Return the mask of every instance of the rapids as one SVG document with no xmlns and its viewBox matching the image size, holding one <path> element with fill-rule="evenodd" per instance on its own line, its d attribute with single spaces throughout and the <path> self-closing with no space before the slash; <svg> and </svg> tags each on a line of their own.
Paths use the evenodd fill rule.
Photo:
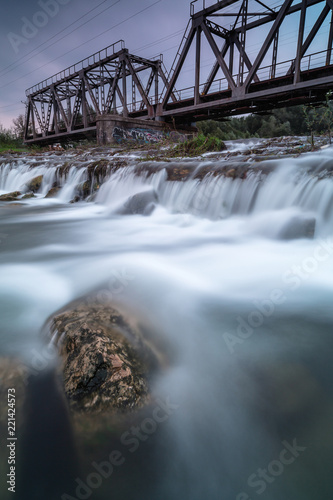
<svg viewBox="0 0 333 500">
<path fill-rule="evenodd" d="M 0 203 L 0 356 L 13 356 L 29 367 L 34 365 L 45 347 L 40 331 L 48 316 L 72 300 L 89 293 L 97 293 L 101 300 L 112 300 L 137 317 L 150 332 L 170 346 L 173 360 L 165 372 L 154 381 L 153 394 L 164 401 L 169 398 L 172 408 L 166 421 L 156 424 L 153 432 L 147 428 L 145 438 L 116 443 L 126 462 L 96 486 L 88 475 L 96 471 L 90 458 L 85 461 L 80 477 L 81 490 L 61 490 L 64 496 L 47 492 L 48 476 L 32 478 L 26 486 L 24 499 L 91 498 L 96 500 L 252 500 L 258 497 L 269 500 L 313 500 L 330 498 L 332 492 L 331 463 L 333 451 L 332 340 L 333 308 L 333 150 L 330 148 L 298 157 L 264 161 L 267 172 L 250 168 L 245 179 L 215 176 L 211 172 L 202 179 L 195 175 L 202 168 L 212 167 L 227 161 L 223 156 L 177 162 L 190 167 L 192 174 L 186 181 L 168 181 L 164 163 L 158 162 L 156 172 L 137 174 L 138 158 L 134 155 L 127 157 L 128 165 L 108 175 L 92 200 L 69 203 L 75 196 L 77 185 L 87 180 L 86 160 L 64 152 L 65 159 L 51 154 L 43 158 L 2 159 L 0 167 L 0 194 L 20 190 L 32 179 L 43 174 L 43 181 L 35 199 L 22 200 L 21 203 Z M 62 181 L 56 198 L 43 198 L 59 176 L 57 169 L 64 161 L 74 162 Z M 56 476 L 61 457 L 51 458 L 46 445 L 43 449 L 46 474 Z M 126 213 L 129 201 L 140 200 L 141 213 Z M 49 422 L 50 441 L 58 439 L 56 422 Z M 93 453 L 96 463 L 103 460 L 97 442 Z M 40 407 L 48 405 L 47 389 L 40 398 Z M 234 150 L 244 151 L 243 144 L 233 145 Z"/>
</svg>

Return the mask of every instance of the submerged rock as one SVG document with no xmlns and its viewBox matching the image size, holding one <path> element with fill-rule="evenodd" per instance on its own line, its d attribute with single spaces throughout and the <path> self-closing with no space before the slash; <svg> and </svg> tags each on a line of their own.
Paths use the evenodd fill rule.
<svg viewBox="0 0 333 500">
<path fill-rule="evenodd" d="M 121 209 L 117 210 L 117 214 L 128 215 L 133 214 L 150 215 L 155 208 L 156 204 L 158 200 L 156 192 L 153 189 L 138 193 L 130 197 Z"/>
<path fill-rule="evenodd" d="M 170 181 L 184 181 L 188 179 L 191 173 L 191 169 L 190 166 L 178 165 L 173 164 L 171 165 L 166 167 L 167 173 L 167 180 Z"/>
<path fill-rule="evenodd" d="M 17 191 L 9 193 L 0 196 L 0 201 L 17 201 L 18 198 L 21 194 L 21 192 Z"/>
<path fill-rule="evenodd" d="M 237 173 L 236 169 L 230 169 L 226 172 L 225 176 L 231 178 L 235 178 L 237 177 Z"/>
<path fill-rule="evenodd" d="M 84 198 L 88 197 L 91 193 L 91 189 L 92 187 L 90 182 L 88 181 L 86 181 L 77 186 L 78 193 Z"/>
<path fill-rule="evenodd" d="M 89 180 L 89 179 L 84 182 L 80 184 L 76 187 L 76 197 L 78 197 L 78 199 L 85 199 L 89 197 L 95 193 L 99 190 L 100 186 L 97 182 L 92 182 L 92 179 Z"/>
<path fill-rule="evenodd" d="M 81 199 L 79 195 L 78 195 L 74 196 L 74 198 L 72 200 L 71 199 L 69 203 L 73 204 L 78 202 L 82 200 Z"/>
<path fill-rule="evenodd" d="M 279 236 L 282 239 L 286 240 L 302 238 L 313 238 L 315 232 L 316 220 L 314 217 L 310 217 L 294 216 L 286 223 L 280 231 Z"/>
<path fill-rule="evenodd" d="M 51 198 L 56 197 L 61 188 L 57 186 L 53 187 L 48 191 L 48 192 L 45 197 L 46 198 Z"/>
<path fill-rule="evenodd" d="M 151 371 L 158 366 L 157 359 L 152 349 L 144 339 L 136 327 L 130 325 L 120 312 L 108 305 L 95 303 L 77 302 L 68 309 L 53 316 L 49 323 L 49 336 L 54 337 L 62 362 L 62 369 L 65 391 L 72 410 L 83 410 L 91 412 L 106 411 L 133 410 L 141 407 L 149 401 L 149 386 L 148 381 Z"/>
<path fill-rule="evenodd" d="M 247 176 L 249 171 L 253 171 L 254 167 L 252 163 L 248 162 L 245 157 L 243 161 L 229 160 L 222 163 L 213 163 L 211 162 L 207 164 L 199 165 L 195 172 L 194 179 L 198 179 L 201 181 L 208 175 L 214 177 L 220 177 L 220 176 L 229 178 L 234 179 L 239 178 L 244 180 Z"/>
<path fill-rule="evenodd" d="M 25 194 L 22 198 L 22 199 L 26 199 L 35 198 L 35 197 L 34 193 L 29 193 Z"/>
</svg>

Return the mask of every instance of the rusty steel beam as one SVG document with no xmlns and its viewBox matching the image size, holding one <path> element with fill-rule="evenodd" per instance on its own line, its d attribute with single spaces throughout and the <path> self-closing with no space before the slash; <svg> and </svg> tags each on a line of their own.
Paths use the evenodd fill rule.
<svg viewBox="0 0 333 500">
<path fill-rule="evenodd" d="M 226 7 L 235 3 L 240 0 L 224 0 L 217 2 L 213 5 L 202 10 L 190 16 L 194 19 L 200 17 L 204 14 L 206 17 Z M 191 2 L 192 6 L 196 1 L 196 0 L 193 2 Z"/>
<path fill-rule="evenodd" d="M 295 61 L 294 78 L 294 82 L 295 84 L 299 82 L 300 80 L 300 73 L 302 54 L 303 40 L 304 34 L 305 22 L 307 2 L 306 0 L 302 1 L 302 6 L 300 18 L 299 28 L 297 44 L 297 48 Z"/>
<path fill-rule="evenodd" d="M 254 29 L 270 22 L 276 18 L 277 16 L 277 12 L 274 14 L 268 14 L 267 16 L 257 20 L 248 23 L 247 27 L 247 31 Z M 290 7 L 289 8 L 286 14 L 287 15 L 289 15 L 297 12 L 301 10 L 302 6 L 302 4 L 304 0 L 301 1 L 301 2 Z M 323 3 L 323 0 L 308 0 L 307 5 L 307 7 L 310 7 L 316 5 L 320 3 Z M 240 32 L 240 28 L 236 28 L 237 33 L 239 30 Z"/>
<path fill-rule="evenodd" d="M 304 56 L 313 40 L 316 35 L 321 27 L 328 14 L 330 10 L 326 3 L 321 13 L 317 19 L 309 34 L 306 39 L 302 45 L 300 52 L 300 58 L 304 57 Z M 289 70 L 288 73 L 289 74 L 293 73 L 295 70 L 295 60 L 291 65 Z"/>
<path fill-rule="evenodd" d="M 203 22 L 201 26 L 204 33 L 209 43 L 209 44 L 213 51 L 217 61 L 223 72 L 228 82 L 231 89 L 235 89 L 236 85 L 227 65 L 224 60 L 218 47 L 210 31 L 205 23 Z"/>
<path fill-rule="evenodd" d="M 158 70 L 158 75 L 161 77 L 164 84 L 165 88 L 168 88 L 169 82 L 166 75 L 161 66 L 162 65 L 159 65 Z M 177 100 L 177 99 L 174 92 L 172 92 L 171 91 L 170 96 L 173 102 L 176 102 Z"/>
<path fill-rule="evenodd" d="M 78 128 L 87 129 L 93 125 L 97 115 L 113 112 L 122 112 L 123 116 L 127 116 L 132 112 L 140 111 L 141 117 L 154 118 L 154 109 L 150 103 L 150 98 L 154 99 L 156 106 L 158 102 L 158 96 L 159 80 L 165 85 L 169 83 L 163 72 L 160 59 L 150 60 L 143 57 L 131 54 L 123 45 L 114 44 L 99 52 L 27 90 L 28 108 L 26 115 L 25 140 L 31 139 L 31 130 L 36 137 L 41 134 L 47 137 L 56 134 L 75 132 Z M 131 77 L 133 84 L 133 91 L 130 97 L 128 93 L 128 81 Z M 139 74 L 149 81 L 143 84 Z M 135 103 L 136 95 L 140 96 L 137 105 Z M 152 83 L 155 79 L 155 88 L 152 90 Z M 44 105 L 48 105 L 47 114 Z M 173 91 L 172 98 L 176 101 Z"/>
<path fill-rule="evenodd" d="M 70 136 L 87 131 L 92 132 L 96 126 L 96 115 L 115 113 L 134 118 L 172 120 L 188 122 L 210 116 L 232 116 L 238 113 L 257 111 L 267 111 L 284 103 L 288 105 L 319 100 L 333 87 L 333 66 L 331 60 L 333 37 L 333 0 L 303 0 L 294 5 L 292 0 L 282 0 L 281 8 L 271 8 L 267 0 L 256 0 L 255 9 L 248 0 L 222 0 L 195 13 L 194 8 L 197 0 L 191 3 L 191 16 L 170 71 L 163 70 L 163 59 L 150 60 L 130 53 L 121 40 L 33 87 L 27 91 L 27 102 L 25 132 L 25 141 L 38 141 Z M 279 62 L 279 33 L 286 17 L 294 14 L 297 21 L 293 46 L 293 60 Z M 189 89 L 179 90 L 177 83 L 192 50 L 195 54 L 194 78 Z M 311 54 L 309 50 L 319 30 L 331 13 L 331 23 L 324 46 L 326 50 L 318 54 Z M 248 31 L 267 27 L 261 45 L 255 57 L 248 50 Z M 215 59 L 206 82 L 201 82 L 204 55 L 203 48 L 203 34 L 206 42 L 205 47 L 210 49 Z M 315 5 L 322 7 L 305 39 L 305 20 L 310 7 Z M 216 80 L 220 68 L 225 78 Z M 264 62 L 271 59 L 270 65 L 263 68 Z M 221 18 L 220 24 L 216 24 L 212 19 Z M 232 10 L 225 11 L 228 6 L 235 6 Z"/>
<path fill-rule="evenodd" d="M 168 83 L 168 84 L 162 105 L 164 107 L 167 103 L 174 89 L 177 80 L 184 63 L 187 55 L 190 48 L 195 35 L 196 29 L 192 26 L 189 34 L 186 40 L 182 51 L 180 55 L 172 77 Z"/>
<path fill-rule="evenodd" d="M 248 0 L 244 0 L 240 11 L 242 20 L 241 23 L 240 41 L 238 37 L 239 47 L 238 45 L 239 53 L 239 67 L 237 83 L 238 87 L 243 85 L 244 69 L 245 57 L 246 29 L 248 10 Z M 248 62 L 247 67 L 248 65 L 249 71 L 252 67 L 247 57 Z"/>
<path fill-rule="evenodd" d="M 194 100 L 195 104 L 199 104 L 200 100 L 200 74 L 201 52 L 201 36 L 202 30 L 200 26 L 199 26 L 196 31 L 196 54 L 195 75 L 195 79 Z"/>
<path fill-rule="evenodd" d="M 301 52 L 301 56 L 303 57 L 308 49 L 314 38 L 318 32 L 324 21 L 330 11 L 330 9 L 327 4 L 326 4 L 316 22 L 304 43 L 302 46 Z"/>
<path fill-rule="evenodd" d="M 121 72 L 121 68 L 122 68 L 121 64 L 119 64 L 117 69 L 115 75 L 112 80 L 112 84 L 110 87 L 105 104 L 103 108 L 103 114 L 109 113 L 112 105 L 114 101 L 117 87 Z"/>
<path fill-rule="evenodd" d="M 233 55 L 234 43 L 229 40 L 226 40 L 221 50 L 221 57 L 223 58 L 225 57 L 228 50 L 228 48 L 230 48 L 229 69 L 229 71 L 232 75 L 233 67 Z M 216 61 L 211 71 L 205 84 L 205 86 L 203 91 L 203 95 L 207 94 L 215 78 L 220 67 L 218 61 Z"/>
<path fill-rule="evenodd" d="M 244 48 L 238 38 L 237 36 L 235 39 L 235 43 L 238 49 L 244 60 L 244 62 L 248 69 L 249 70 L 252 68 L 252 64 L 244 49 Z M 261 81 L 260 80 L 256 74 L 254 77 L 254 81 L 257 82 Z"/>
<path fill-rule="evenodd" d="M 126 56 L 125 59 L 126 65 L 128 68 L 135 84 L 141 96 L 143 101 L 148 109 L 149 109 L 150 105 L 149 101 L 146 95 L 141 82 L 133 67 L 129 57 Z"/>
<path fill-rule="evenodd" d="M 281 24 L 293 0 L 285 0 L 266 38 L 260 50 L 258 55 L 255 60 L 244 83 L 245 90 L 247 90 L 251 82 L 267 52 L 273 39 Z"/>
<path fill-rule="evenodd" d="M 331 17 L 330 26 L 328 42 L 327 49 L 326 66 L 330 65 L 331 59 L 332 48 L 333 40 L 333 12 L 332 10 Z"/>
<path fill-rule="evenodd" d="M 304 99 L 308 96 L 309 92 L 312 93 L 318 92 L 322 98 L 318 99 L 322 101 L 325 95 L 332 86 L 333 78 L 333 74 L 326 76 L 319 76 L 313 79 L 300 82 L 295 85 L 292 81 L 288 84 L 281 86 L 270 87 L 268 83 L 266 89 L 252 92 L 241 99 L 237 96 L 233 97 L 224 97 L 222 92 L 216 95 L 214 100 L 210 101 L 208 107 L 206 102 L 203 102 L 198 105 L 194 105 L 193 101 L 184 107 L 171 108 L 165 111 L 164 116 L 171 116 L 175 118 L 180 117 L 190 117 L 200 112 L 211 111 L 215 109 L 219 109 L 223 111 L 223 116 L 229 116 L 232 109 L 236 111 L 232 114 L 242 114 L 242 106 L 249 106 L 255 102 L 262 103 L 266 102 L 266 109 L 271 109 L 275 101 L 278 97 L 282 99 L 290 99 L 293 97 L 300 96 Z M 319 68 L 318 73 L 322 73 L 322 68 Z M 228 93 L 225 90 L 224 94 Z M 313 100 L 316 100 L 314 95 Z"/>
</svg>

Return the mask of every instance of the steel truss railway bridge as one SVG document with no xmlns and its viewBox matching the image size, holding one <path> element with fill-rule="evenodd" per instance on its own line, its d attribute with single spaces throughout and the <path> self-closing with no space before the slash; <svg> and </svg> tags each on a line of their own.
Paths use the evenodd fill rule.
<svg viewBox="0 0 333 500">
<path fill-rule="evenodd" d="M 333 0 L 286 0 L 278 7 L 269 6 L 275 2 L 256 0 L 224 0 L 217 2 L 206 0 L 196 0 L 190 3 L 190 18 L 171 69 L 167 72 L 161 56 L 153 60 L 130 54 L 122 40 L 111 45 L 30 88 L 26 92 L 25 143 L 44 143 L 94 134 L 100 117 L 112 115 L 139 121 L 172 123 L 174 127 L 181 127 L 207 118 L 220 120 L 233 115 L 251 113 L 263 113 L 279 107 L 321 102 L 333 87 L 332 45 L 333 39 Z M 285 26 L 290 26 L 294 34 L 288 47 L 289 60 L 281 59 L 282 49 L 280 39 Z M 195 58 L 192 86 L 185 89 L 179 87 L 187 63 Z M 205 71 L 208 52 L 213 55 L 214 62 L 209 72 Z M 255 57 L 251 56 L 249 48 L 254 39 L 259 48 Z M 320 34 L 320 48 L 318 52 L 318 38 Z"/>
</svg>

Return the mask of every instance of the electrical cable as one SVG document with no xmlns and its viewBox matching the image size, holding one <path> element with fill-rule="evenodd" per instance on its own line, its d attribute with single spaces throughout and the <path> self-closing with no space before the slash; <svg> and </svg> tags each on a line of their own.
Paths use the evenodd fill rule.
<svg viewBox="0 0 333 500">
<path fill-rule="evenodd" d="M 0 89 L 2 89 L 14 83 L 24 77 L 36 72 L 38 70 L 54 62 L 77 49 L 103 35 L 109 31 L 133 18 L 149 9 L 162 1 L 163 0 L 157 0 L 152 4 L 145 8 L 139 11 L 131 16 L 107 29 L 95 36 L 77 46 L 63 54 L 35 69 L 30 72 L 23 75 L 19 78 L 15 79 L 8 83 L 1 86 Z"/>
<path fill-rule="evenodd" d="M 104 0 L 102 2 L 73 22 L 54 35 L 34 49 L 17 60 L 5 68 L 0 72 L 0 78 L 12 70 L 6 71 L 8 69 L 17 66 L 19 61 L 25 59 L 25 63 L 40 54 L 48 48 L 54 45 L 65 38 L 73 33 L 77 30 L 91 21 L 120 2 L 122 0 L 118 0 L 108 7 L 104 9 L 99 13 L 94 16 L 59 39 L 52 43 L 48 45 L 38 52 L 30 57 L 26 59 L 27 55 L 28 56 L 40 48 L 41 45 L 43 45 L 53 39 L 57 36 L 62 33 L 70 27 L 86 16 L 108 0 Z"/>
</svg>

